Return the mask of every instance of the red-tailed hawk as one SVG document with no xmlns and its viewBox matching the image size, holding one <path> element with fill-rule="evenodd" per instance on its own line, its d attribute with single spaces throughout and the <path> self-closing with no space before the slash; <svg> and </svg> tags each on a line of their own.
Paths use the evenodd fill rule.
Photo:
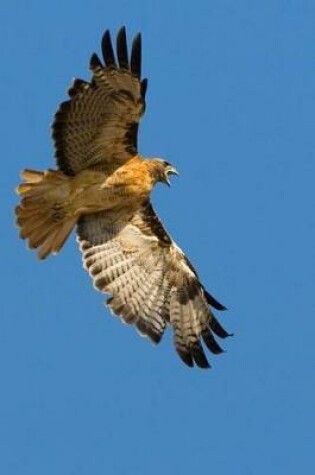
<svg viewBox="0 0 315 475">
<path fill-rule="evenodd" d="M 155 212 L 150 201 L 150 192 L 157 182 L 169 183 L 169 174 L 178 174 L 172 165 L 159 158 L 144 159 L 138 152 L 137 142 L 138 126 L 145 109 L 146 79 L 141 79 L 141 34 L 134 37 L 129 61 L 125 28 L 121 28 L 117 36 L 117 54 L 115 58 L 109 31 L 105 32 L 102 41 L 103 63 L 95 53 L 91 56 L 90 67 L 92 75 L 90 83 L 76 78 L 69 90 L 70 99 L 61 104 L 55 116 L 53 130 L 58 170 L 39 171 L 25 170 L 21 173 L 24 180 L 17 190 L 22 199 L 16 210 L 20 236 L 28 240 L 29 248 L 38 248 L 38 256 L 42 259 L 60 250 L 75 225 L 85 267 L 91 276 L 97 289 L 110 295 L 106 305 L 127 324 L 135 324 L 140 333 L 156 343 L 160 341 L 167 323 L 173 328 L 175 349 L 187 366 L 210 367 L 200 340 L 215 354 L 223 352 L 212 334 L 225 338 L 228 334 L 217 321 L 211 309 L 224 310 L 223 306 L 208 293 L 202 285 L 195 270 L 185 255 L 168 234 Z"/>
</svg>

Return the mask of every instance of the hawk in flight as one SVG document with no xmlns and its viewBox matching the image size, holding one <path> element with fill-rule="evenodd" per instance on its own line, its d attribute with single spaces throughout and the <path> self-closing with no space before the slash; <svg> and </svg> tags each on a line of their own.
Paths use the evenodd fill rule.
<svg viewBox="0 0 315 475">
<path fill-rule="evenodd" d="M 141 335 L 147 336 L 155 343 L 160 342 L 167 323 L 172 327 L 176 352 L 188 366 L 210 367 L 201 342 L 214 354 L 223 352 L 213 335 L 224 338 L 229 335 L 215 318 L 212 309 L 225 310 L 224 306 L 208 293 L 200 282 L 196 271 L 185 255 L 168 234 L 150 203 L 150 193 L 157 182 L 169 184 L 169 176 L 178 172 L 171 164 L 159 158 L 144 159 L 138 152 L 137 139 L 139 123 L 145 109 L 146 79 L 141 79 L 141 35 L 135 35 L 129 59 L 125 27 L 118 32 L 115 56 L 109 31 L 105 32 L 101 43 L 103 60 L 93 53 L 90 62 L 91 78 L 89 82 L 79 79 L 74 80 L 68 92 L 70 98 L 61 104 L 55 116 L 52 128 L 58 170 L 37 171 L 26 169 L 22 173 L 23 182 L 16 189 L 22 200 L 16 209 L 17 224 L 20 228 L 20 237 L 28 240 L 29 248 L 37 249 L 40 260 L 59 251 L 75 226 L 85 268 L 92 278 L 97 289 L 110 295 L 106 303 L 113 313 L 117 315 L 127 324 L 135 324 Z"/>
</svg>

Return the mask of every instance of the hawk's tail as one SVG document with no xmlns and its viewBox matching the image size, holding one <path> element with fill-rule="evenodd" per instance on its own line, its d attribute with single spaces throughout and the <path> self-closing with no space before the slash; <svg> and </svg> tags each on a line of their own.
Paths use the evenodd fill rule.
<svg viewBox="0 0 315 475">
<path fill-rule="evenodd" d="M 72 216 L 66 211 L 65 203 L 70 191 L 69 182 L 70 178 L 61 172 L 51 170 L 44 172 L 29 170 L 24 170 L 21 175 L 25 182 L 20 184 L 17 189 L 17 193 L 22 197 L 21 202 L 16 208 L 17 224 L 20 228 L 20 237 L 28 240 L 28 244 L 31 249 L 38 248 L 38 256 L 41 260 L 45 258 L 51 253 L 57 253 L 62 247 L 76 223 L 78 216 Z"/>
</svg>

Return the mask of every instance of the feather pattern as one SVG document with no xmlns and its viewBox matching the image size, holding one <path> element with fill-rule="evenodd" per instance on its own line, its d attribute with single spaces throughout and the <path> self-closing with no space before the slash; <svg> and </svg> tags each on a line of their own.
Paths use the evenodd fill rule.
<svg viewBox="0 0 315 475">
<path fill-rule="evenodd" d="M 73 175 L 87 168 L 92 168 L 111 173 L 118 167 L 137 154 L 137 141 L 138 125 L 145 108 L 145 96 L 147 80 L 140 80 L 141 64 L 141 36 L 137 34 L 132 44 L 130 67 L 128 56 L 126 32 L 124 27 L 118 32 L 116 49 L 118 65 L 116 61 L 109 31 L 105 32 L 102 41 L 102 52 L 104 64 L 95 53 L 91 56 L 90 67 L 93 75 L 89 83 L 80 79 L 75 79 L 68 92 L 71 100 L 63 102 L 56 113 L 52 128 L 56 149 L 55 154 L 59 169 L 69 175 Z"/>
<path fill-rule="evenodd" d="M 210 366 L 201 343 L 201 339 L 212 353 L 217 354 L 223 351 L 213 337 L 213 332 L 224 339 L 228 334 L 218 323 L 209 307 L 209 298 L 200 282 L 196 273 L 183 253 L 169 236 L 155 212 L 150 202 L 146 202 L 133 217 L 125 220 L 115 221 L 112 214 L 104 212 L 85 216 L 80 219 L 78 227 L 78 238 L 83 256 L 84 266 L 93 278 L 95 287 L 100 291 L 111 294 L 107 304 L 113 313 L 121 317 L 122 321 L 128 324 L 134 324 L 141 335 L 149 337 L 155 344 L 161 340 L 167 323 L 173 328 L 175 348 L 181 359 L 189 366 L 196 365 L 204 369 Z"/>
<path fill-rule="evenodd" d="M 224 338 L 229 335 L 213 315 L 212 307 L 217 310 L 226 309 L 203 286 L 193 265 L 168 234 L 149 201 L 150 192 L 158 181 L 169 184 L 168 174 L 177 174 L 174 167 L 164 160 L 155 158 L 144 160 L 137 150 L 137 138 L 139 122 L 145 110 L 145 97 L 148 79 L 141 79 L 141 34 L 134 36 L 129 56 L 125 27 L 118 32 L 114 49 L 109 31 L 104 34 L 101 43 L 102 58 L 93 53 L 90 60 L 91 77 L 89 81 L 75 78 L 68 92 L 70 98 L 61 104 L 55 115 L 52 127 L 58 170 L 37 171 L 25 169 L 22 174 L 23 182 L 16 189 L 22 200 L 15 210 L 21 238 L 27 239 L 30 248 L 38 248 L 38 255 L 42 260 L 50 254 L 59 252 L 73 228 L 78 223 L 77 232 L 85 268 L 92 278 L 96 289 L 110 295 L 106 302 L 111 311 L 127 324 L 134 324 L 139 333 L 157 343 L 162 339 L 167 324 L 172 328 L 175 350 L 187 366 L 209 367 L 204 346 L 215 355 L 223 352 L 213 335 Z"/>
</svg>

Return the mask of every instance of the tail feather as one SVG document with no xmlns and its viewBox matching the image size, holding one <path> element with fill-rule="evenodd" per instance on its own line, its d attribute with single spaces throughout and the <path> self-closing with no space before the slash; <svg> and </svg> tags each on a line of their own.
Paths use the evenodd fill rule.
<svg viewBox="0 0 315 475">
<path fill-rule="evenodd" d="M 43 176 L 43 172 L 41 172 L 39 171 L 26 169 L 21 172 L 21 178 L 26 182 L 30 184 L 33 183 L 37 183 L 42 181 Z"/>
<path fill-rule="evenodd" d="M 39 247 L 49 236 L 56 233 L 56 229 L 48 225 L 44 222 L 40 222 L 35 229 L 36 230 L 31 230 L 27 227 L 27 237 L 30 249 L 35 249 Z"/>
<path fill-rule="evenodd" d="M 28 240 L 29 247 L 32 249 L 38 248 L 38 258 L 43 259 L 51 253 L 56 253 L 61 249 L 76 223 L 78 218 L 72 214 L 67 210 L 65 198 L 70 191 L 69 182 L 70 178 L 58 171 L 53 171 L 41 172 L 30 170 L 24 170 L 21 175 L 25 182 L 19 185 L 17 189 L 18 194 L 22 197 L 21 202 L 16 208 L 17 224 L 20 228 L 20 237 Z"/>
</svg>

